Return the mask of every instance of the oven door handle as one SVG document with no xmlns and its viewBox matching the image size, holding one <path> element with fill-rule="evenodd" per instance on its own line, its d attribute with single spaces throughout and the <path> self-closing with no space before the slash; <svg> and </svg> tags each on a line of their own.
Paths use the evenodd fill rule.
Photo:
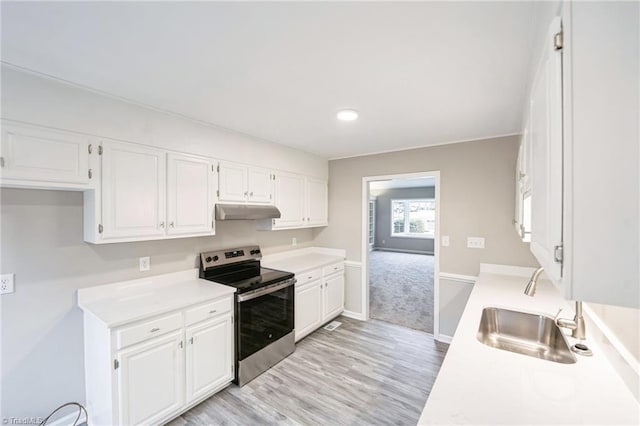
<svg viewBox="0 0 640 426">
<path fill-rule="evenodd" d="M 272 293 L 287 287 L 294 285 L 296 282 L 296 278 L 292 278 L 280 283 L 276 284 L 260 289 L 247 293 L 236 296 L 239 303 L 243 302 Z"/>
</svg>

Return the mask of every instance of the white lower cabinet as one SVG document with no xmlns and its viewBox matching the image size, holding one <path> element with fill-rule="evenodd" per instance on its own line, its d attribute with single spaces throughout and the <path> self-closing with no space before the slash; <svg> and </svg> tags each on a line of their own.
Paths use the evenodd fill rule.
<svg viewBox="0 0 640 426">
<path fill-rule="evenodd" d="M 165 336 L 139 344 L 119 352 L 117 358 L 119 363 L 118 370 L 118 387 L 120 411 L 120 425 L 155 424 L 179 409 L 183 405 L 184 397 L 184 349 L 183 336 L 181 331 L 176 331 Z"/>
<path fill-rule="evenodd" d="M 187 328 L 186 333 L 187 350 L 186 355 L 186 402 L 190 403 L 218 388 L 222 384 L 227 383 L 233 379 L 233 371 L 231 367 L 233 363 L 233 332 L 230 315 L 220 318 L 206 321 Z"/>
<path fill-rule="evenodd" d="M 233 294 L 173 312 L 110 328 L 91 315 L 84 315 L 86 399 L 90 425 L 148 425 L 163 424 L 222 389 L 233 380 L 234 370 Z"/>
<path fill-rule="evenodd" d="M 297 341 L 316 329 L 322 324 L 324 316 L 323 313 L 323 284 L 321 280 L 317 280 L 306 284 L 300 288 L 296 288 L 295 297 L 295 340 Z"/>
<path fill-rule="evenodd" d="M 321 270 L 319 269 L 301 272 L 296 274 L 297 280 L 295 298 L 295 340 L 298 341 L 315 330 L 328 321 L 341 314 L 344 309 L 344 263 L 340 262 L 325 267 Z"/>
</svg>

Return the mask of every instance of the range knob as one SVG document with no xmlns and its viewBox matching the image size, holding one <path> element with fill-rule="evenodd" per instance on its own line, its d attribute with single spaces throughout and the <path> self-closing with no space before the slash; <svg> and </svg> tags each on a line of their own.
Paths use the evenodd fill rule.
<svg viewBox="0 0 640 426">
<path fill-rule="evenodd" d="M 213 256 L 213 261 L 217 261 L 219 258 L 217 255 L 215 256 Z"/>
<path fill-rule="evenodd" d="M 207 263 L 211 262 L 212 261 L 212 257 L 208 257 L 205 259 Z"/>
</svg>

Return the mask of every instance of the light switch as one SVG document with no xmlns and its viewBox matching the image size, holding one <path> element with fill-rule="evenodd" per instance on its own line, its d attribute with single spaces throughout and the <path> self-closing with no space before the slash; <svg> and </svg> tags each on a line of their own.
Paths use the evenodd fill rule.
<svg viewBox="0 0 640 426">
<path fill-rule="evenodd" d="M 485 239 L 482 237 L 468 237 L 467 240 L 467 248 L 483 249 L 485 246 Z"/>
<path fill-rule="evenodd" d="M 450 244 L 449 236 L 447 235 L 443 236 L 442 235 L 441 241 L 441 245 L 444 247 L 448 247 Z"/>
</svg>

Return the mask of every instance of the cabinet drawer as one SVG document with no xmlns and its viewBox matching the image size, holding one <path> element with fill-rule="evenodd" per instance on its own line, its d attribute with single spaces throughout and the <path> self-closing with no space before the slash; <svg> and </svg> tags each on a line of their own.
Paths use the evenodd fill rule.
<svg viewBox="0 0 640 426">
<path fill-rule="evenodd" d="M 334 264 L 327 266 L 323 268 L 323 274 L 324 276 L 344 270 L 344 262 L 339 262 Z"/>
<path fill-rule="evenodd" d="M 182 313 L 175 313 L 138 324 L 120 329 L 116 331 L 116 339 L 117 349 L 121 349 L 125 347 L 166 333 L 183 327 Z"/>
<path fill-rule="evenodd" d="M 320 269 L 310 271 L 297 274 L 296 275 L 296 286 L 299 287 L 305 284 L 318 279 L 321 278 L 322 274 L 322 270 Z"/>
<path fill-rule="evenodd" d="M 188 326 L 209 318 L 217 316 L 223 313 L 230 312 L 232 307 L 232 298 L 225 298 L 225 299 L 212 302 L 187 310 L 185 316 L 186 325 Z"/>
</svg>

